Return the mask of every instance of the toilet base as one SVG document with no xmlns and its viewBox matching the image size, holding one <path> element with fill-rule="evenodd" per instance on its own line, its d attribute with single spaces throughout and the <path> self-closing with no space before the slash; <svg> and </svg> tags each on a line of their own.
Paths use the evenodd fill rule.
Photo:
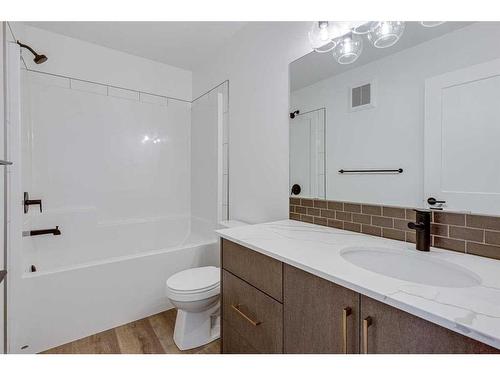
<svg viewBox="0 0 500 375">
<path fill-rule="evenodd" d="M 201 312 L 188 312 L 184 310 L 178 309 L 177 314 L 174 331 L 174 342 L 180 350 L 188 350 L 205 345 L 219 338 L 220 336 L 220 302 L 217 302 L 213 307 Z"/>
</svg>

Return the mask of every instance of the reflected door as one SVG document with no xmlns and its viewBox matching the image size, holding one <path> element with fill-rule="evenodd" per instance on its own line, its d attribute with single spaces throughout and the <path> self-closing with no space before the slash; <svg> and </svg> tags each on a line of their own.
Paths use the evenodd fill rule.
<svg viewBox="0 0 500 375">
<path fill-rule="evenodd" d="M 297 115 L 290 122 L 290 195 L 311 198 L 325 198 L 325 150 L 324 146 L 325 136 L 325 109 L 320 109 Z M 295 185 L 300 185 L 300 193 L 291 188 Z"/>
<path fill-rule="evenodd" d="M 425 180 L 424 184 L 425 202 L 431 197 L 444 202 L 443 208 L 454 210 L 469 210 L 476 213 L 495 214 L 500 213 L 500 154 L 499 150 L 500 138 L 500 59 L 485 63 L 437 76 L 426 81 L 425 156 Z"/>
</svg>

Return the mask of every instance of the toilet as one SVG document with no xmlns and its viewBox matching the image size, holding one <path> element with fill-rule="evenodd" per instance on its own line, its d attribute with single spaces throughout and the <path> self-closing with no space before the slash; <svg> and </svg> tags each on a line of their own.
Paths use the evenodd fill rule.
<svg viewBox="0 0 500 375">
<path fill-rule="evenodd" d="M 166 292 L 167 296 L 173 305 L 178 309 L 174 332 L 174 342 L 180 350 L 187 350 L 204 345 L 220 337 L 220 304 L 219 300 L 220 290 L 220 268 L 212 266 L 193 268 L 176 273 L 167 279 L 166 286 Z"/>
<path fill-rule="evenodd" d="M 173 275 L 166 281 L 166 294 L 172 304 L 178 309 L 174 332 L 174 342 L 180 350 L 187 350 L 207 344 L 220 337 L 220 303 L 219 299 L 220 291 L 220 268 L 212 266 L 206 266 L 184 270 Z M 248 225 L 242 221 L 228 220 L 219 223 L 219 228 L 231 228 Z"/>
</svg>

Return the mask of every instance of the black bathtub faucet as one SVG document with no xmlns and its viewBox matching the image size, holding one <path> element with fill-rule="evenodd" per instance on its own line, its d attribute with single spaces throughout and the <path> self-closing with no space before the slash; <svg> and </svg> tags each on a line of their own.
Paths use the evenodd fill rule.
<svg viewBox="0 0 500 375">
<path fill-rule="evenodd" d="M 56 227 L 52 229 L 48 229 L 32 230 L 22 235 L 29 236 L 34 236 L 50 234 L 55 235 L 61 235 L 61 232 L 58 225 Z"/>
</svg>

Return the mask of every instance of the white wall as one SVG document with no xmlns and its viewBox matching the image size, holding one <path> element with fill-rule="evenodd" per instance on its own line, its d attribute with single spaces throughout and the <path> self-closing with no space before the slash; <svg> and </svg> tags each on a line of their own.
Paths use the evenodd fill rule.
<svg viewBox="0 0 500 375">
<path fill-rule="evenodd" d="M 218 138 L 218 97 L 216 92 L 214 95 L 207 95 L 192 103 L 191 116 L 192 121 L 191 132 L 191 181 L 192 185 L 191 204 L 191 210 L 193 217 L 208 224 L 213 224 L 214 229 L 217 222 L 217 213 L 218 185 L 217 181 L 218 171 L 218 154 L 217 150 Z"/>
<path fill-rule="evenodd" d="M 10 22 L 15 37 L 22 42 L 31 46 L 39 53 L 45 54 L 48 58 L 47 62 L 37 65 L 33 62 L 31 52 L 23 51 L 24 60 L 30 69 L 53 73 L 115 86 L 120 86 L 130 89 L 148 92 L 159 95 L 169 96 L 190 101 L 192 97 L 192 73 L 189 71 L 100 46 L 15 22 Z"/>
<path fill-rule="evenodd" d="M 239 31 L 225 47 L 200 67 L 193 70 L 193 97 L 197 96 L 224 80 L 229 79 L 230 114 L 229 145 L 229 200 L 230 218 L 254 223 L 286 218 L 288 214 L 288 172 L 289 82 L 288 63 L 311 51 L 306 37 L 310 22 L 255 22 L 248 25 Z"/>
<path fill-rule="evenodd" d="M 293 92 L 291 98 L 292 107 L 304 112 L 323 107 L 327 107 L 327 199 L 412 206 L 423 206 L 423 165 L 424 89 L 425 79 L 447 72 L 500 57 L 500 49 L 494 48 L 500 37 L 500 26 L 496 23 L 477 23 L 472 25 L 330 78 Z M 376 108 L 349 112 L 349 87 L 365 83 L 375 81 Z M 340 175 L 337 171 L 342 168 L 400 168 L 405 169 L 402 175 L 380 175 L 376 176 Z"/>
<path fill-rule="evenodd" d="M 227 174 L 228 170 L 227 151 L 227 145 L 228 83 L 225 82 L 193 102 L 191 108 L 191 213 L 193 217 L 193 224 L 200 223 L 202 228 L 210 229 L 211 235 L 219 222 L 227 219 Z"/>
</svg>

